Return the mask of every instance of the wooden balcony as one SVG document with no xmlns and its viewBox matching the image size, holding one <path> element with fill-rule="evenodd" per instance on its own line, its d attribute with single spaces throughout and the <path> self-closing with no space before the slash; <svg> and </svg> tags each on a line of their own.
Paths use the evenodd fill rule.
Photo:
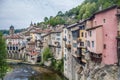
<svg viewBox="0 0 120 80">
<path fill-rule="evenodd" d="M 67 49 L 71 49 L 71 44 L 67 44 L 65 45 Z"/>
<path fill-rule="evenodd" d="M 91 52 L 90 54 L 91 60 L 92 61 L 93 61 L 97 63 L 101 63 L 102 59 L 102 54 L 96 54 Z"/>
</svg>

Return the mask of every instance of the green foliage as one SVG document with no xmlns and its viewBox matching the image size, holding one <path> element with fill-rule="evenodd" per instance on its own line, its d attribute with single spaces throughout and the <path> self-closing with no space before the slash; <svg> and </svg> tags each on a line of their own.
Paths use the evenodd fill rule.
<svg viewBox="0 0 120 80">
<path fill-rule="evenodd" d="M 57 16 L 55 17 L 50 17 L 48 21 L 47 20 L 46 24 L 50 24 L 51 26 L 55 26 L 59 24 L 64 24 L 65 22 L 65 21 L 61 16 Z M 59 15 L 60 15 L 60 14 L 59 13 Z"/>
<path fill-rule="evenodd" d="M 43 61 L 47 61 L 48 59 L 52 57 L 52 53 L 49 47 L 46 47 L 43 52 L 42 55 L 43 53 Z"/>
<path fill-rule="evenodd" d="M 3 79 L 3 76 L 6 74 L 7 70 L 7 66 L 6 57 L 7 59 L 6 55 L 7 51 L 6 53 L 6 48 L 5 41 L 2 35 L 2 33 L 0 33 L 0 78 Z"/>
<path fill-rule="evenodd" d="M 0 30 L 1 33 L 4 34 L 9 34 L 9 30 Z"/>
<path fill-rule="evenodd" d="M 47 22 L 39 22 L 41 23 L 37 23 L 37 26 L 43 28 L 43 29 L 47 28 L 47 24 L 44 24 Z"/>
<path fill-rule="evenodd" d="M 4 34 L 9 34 L 9 30 L 0 30 L 1 33 Z M 15 33 L 18 33 L 23 31 L 25 29 L 15 29 Z"/>
<path fill-rule="evenodd" d="M 44 22 L 47 22 L 48 21 L 48 17 L 45 17 L 44 20 Z"/>
<path fill-rule="evenodd" d="M 88 18 L 93 14 L 98 11 L 99 11 L 100 6 L 103 10 L 104 9 L 111 6 L 115 4 L 120 5 L 120 0 L 84 0 L 84 2 L 80 5 L 76 7 L 71 9 L 68 11 L 67 10 L 64 14 L 62 11 L 59 11 L 55 17 L 51 16 L 50 17 L 50 18 L 45 17 L 44 20 L 43 24 L 44 23 L 45 25 L 49 25 L 48 24 L 52 26 L 55 26 L 59 24 L 72 24 L 80 20 L 87 19 Z M 44 28 L 46 28 L 45 26 Z"/>
<path fill-rule="evenodd" d="M 59 60 L 55 60 L 53 57 L 52 62 L 52 67 L 56 70 L 62 72 L 63 72 L 64 68 L 64 66 L 63 59 Z"/>
<path fill-rule="evenodd" d="M 57 16 L 64 16 L 63 12 L 61 11 L 60 10 L 57 14 Z"/>
</svg>

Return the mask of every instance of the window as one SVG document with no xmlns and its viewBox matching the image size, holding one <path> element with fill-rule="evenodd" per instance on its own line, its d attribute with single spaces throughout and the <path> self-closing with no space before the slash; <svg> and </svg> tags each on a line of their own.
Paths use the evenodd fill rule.
<svg viewBox="0 0 120 80">
<path fill-rule="evenodd" d="M 77 40 L 77 37 L 79 37 L 79 30 L 75 31 L 73 31 L 72 34 L 73 40 Z"/>
<path fill-rule="evenodd" d="M 77 47 L 77 43 L 73 43 L 73 47 L 76 48 Z"/>
<path fill-rule="evenodd" d="M 60 52 L 60 51 L 59 47 L 58 50 L 58 56 Z"/>
<path fill-rule="evenodd" d="M 87 33 L 85 33 L 85 38 L 87 38 Z"/>
<path fill-rule="evenodd" d="M 69 38 L 71 38 L 70 34 L 69 33 Z"/>
<path fill-rule="evenodd" d="M 60 33 L 55 34 L 58 36 L 60 36 Z"/>
<path fill-rule="evenodd" d="M 52 37 L 53 40 L 55 40 L 55 37 Z"/>
<path fill-rule="evenodd" d="M 58 42 L 60 39 L 61 38 L 57 38 Z"/>
<path fill-rule="evenodd" d="M 87 46 L 90 47 L 90 41 L 87 41 Z"/>
<path fill-rule="evenodd" d="M 16 47 L 16 50 L 18 50 L 18 47 Z"/>
<path fill-rule="evenodd" d="M 15 50 L 15 47 L 13 47 L 13 50 Z"/>
<path fill-rule="evenodd" d="M 104 44 L 104 49 L 106 49 L 106 44 Z"/>
<path fill-rule="evenodd" d="M 12 50 L 12 47 L 10 45 L 10 50 Z"/>
<path fill-rule="evenodd" d="M 69 43 L 70 45 L 70 40 Z"/>
<path fill-rule="evenodd" d="M 9 47 L 7 47 L 7 50 L 9 50 Z"/>
<path fill-rule="evenodd" d="M 66 55 L 66 53 L 64 59 L 67 60 Z"/>
<path fill-rule="evenodd" d="M 104 24 L 106 21 L 106 19 L 103 19 Z"/>
<path fill-rule="evenodd" d="M 84 46 L 84 42 L 80 42 L 80 46 Z"/>
<path fill-rule="evenodd" d="M 81 36 L 84 37 L 84 33 L 82 31 Z"/>
<path fill-rule="evenodd" d="M 66 48 L 65 51 L 66 53 Z"/>
<path fill-rule="evenodd" d="M 92 34 L 92 31 L 89 31 L 89 35 L 91 38 Z"/>
<path fill-rule="evenodd" d="M 80 30 L 84 30 L 85 28 L 84 24 L 83 26 L 79 26 Z"/>
<path fill-rule="evenodd" d="M 92 41 L 92 47 L 94 47 L 94 41 Z"/>
<path fill-rule="evenodd" d="M 66 34 L 66 29 L 65 32 Z"/>
</svg>

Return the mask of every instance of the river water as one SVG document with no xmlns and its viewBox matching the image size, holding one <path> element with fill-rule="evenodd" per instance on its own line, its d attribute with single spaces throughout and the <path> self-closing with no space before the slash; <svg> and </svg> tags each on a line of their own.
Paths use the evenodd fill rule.
<svg viewBox="0 0 120 80">
<path fill-rule="evenodd" d="M 56 73 L 45 68 L 44 68 L 37 66 L 22 65 L 10 65 L 13 70 L 10 72 L 8 72 L 4 78 L 4 80 L 67 80 L 62 76 L 61 76 Z"/>
</svg>

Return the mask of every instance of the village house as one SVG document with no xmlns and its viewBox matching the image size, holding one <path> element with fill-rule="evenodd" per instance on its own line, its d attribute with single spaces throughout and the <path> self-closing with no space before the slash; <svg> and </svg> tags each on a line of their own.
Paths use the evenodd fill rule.
<svg viewBox="0 0 120 80">
<path fill-rule="evenodd" d="M 24 36 L 22 36 L 19 34 L 14 34 L 14 27 L 12 26 L 10 26 L 9 35 L 5 36 L 7 48 L 8 56 L 8 58 L 13 59 L 23 59 L 24 60 L 25 51 L 26 43 L 23 37 Z"/>
<path fill-rule="evenodd" d="M 63 45 L 62 47 L 63 43 L 63 39 L 62 41 L 63 37 L 63 32 L 62 34 L 63 26 L 63 25 L 58 25 L 51 31 L 50 36 L 51 37 L 49 42 L 49 46 L 52 52 L 55 59 L 58 60 L 62 59 L 63 57 Z"/>
<path fill-rule="evenodd" d="M 69 55 L 69 51 L 67 50 L 66 43 L 67 45 L 69 41 L 67 40 L 69 40 L 68 37 L 68 32 L 67 25 L 64 25 L 63 30 L 63 45 L 64 59 L 64 76 L 67 76 L 65 77 L 69 79 L 70 74 L 69 76 L 70 72 L 70 68 Z M 70 51 L 71 47 L 70 45 L 69 45 L 70 50 L 69 48 Z"/>
<path fill-rule="evenodd" d="M 32 63 L 35 64 L 37 62 L 43 61 L 42 60 L 42 53 L 45 47 L 48 46 L 49 38 L 48 40 L 47 33 L 48 35 L 51 31 L 51 29 L 47 28 L 48 29 L 43 29 L 38 27 L 35 25 L 34 25 L 31 23 L 29 27 L 28 27 L 24 33 L 25 35 L 25 37 L 27 41 L 27 52 L 26 50 L 27 54 L 27 60 Z"/>
<path fill-rule="evenodd" d="M 43 53 L 46 48 L 50 46 L 49 45 L 51 38 L 51 34 L 50 36 L 51 32 L 51 29 L 47 29 L 43 30 L 43 33 L 41 34 L 41 38 L 43 39 L 41 39 L 39 47 L 41 48 L 41 52 L 40 50 L 41 54 L 41 60 L 43 63 Z"/>
<path fill-rule="evenodd" d="M 90 54 L 91 60 L 96 63 L 100 63 L 109 65 L 112 64 L 116 64 L 118 62 L 117 57 L 117 39 L 116 41 L 117 34 L 118 22 L 117 17 L 116 15 L 118 11 L 118 7 L 116 5 L 108 8 L 95 13 L 92 17 L 89 18 L 86 25 L 87 29 L 86 28 L 87 32 L 87 48 Z"/>
<path fill-rule="evenodd" d="M 120 66 L 120 7 L 118 7 L 117 10 L 117 14 L 116 14 L 118 21 L 117 34 L 117 52 L 118 62 L 118 66 Z"/>
<path fill-rule="evenodd" d="M 87 45 L 86 46 L 87 40 L 86 42 L 87 34 L 85 28 L 86 30 L 86 20 L 83 21 L 80 21 L 79 24 L 80 24 L 79 27 L 79 38 L 77 40 L 78 46 L 77 44 L 77 49 L 78 57 L 80 57 L 80 64 L 84 67 L 86 63 L 85 57 L 86 53 L 86 49 Z"/>
<path fill-rule="evenodd" d="M 27 42 L 26 51 L 27 61 L 32 63 L 35 64 L 36 62 L 40 62 L 41 60 L 41 47 L 39 46 L 43 43 L 41 42 L 42 40 L 41 35 L 43 30 L 41 28 L 37 28 L 36 26 L 31 23 L 30 26 L 30 28 L 29 26 L 23 34 L 25 35 L 25 38 Z"/>
<path fill-rule="evenodd" d="M 71 68 L 70 66 L 71 69 L 71 72 L 72 78 L 69 79 L 72 80 L 76 80 L 77 75 L 76 68 L 77 70 L 79 63 L 78 65 L 77 58 L 78 58 L 77 53 L 77 39 L 79 36 L 79 26 L 78 25 L 80 24 L 76 23 L 74 24 L 73 24 L 67 27 L 68 31 L 69 29 L 69 34 L 71 38 L 70 40 L 71 42 L 70 41 L 71 45 L 71 54 L 68 54 L 71 56 L 69 57 L 70 59 Z"/>
<path fill-rule="evenodd" d="M 86 63 L 85 57 L 86 47 L 86 35 L 85 26 L 85 22 L 80 22 L 67 26 L 65 25 L 64 29 L 63 30 L 64 37 L 63 38 L 63 42 L 64 52 L 63 50 L 64 54 L 64 75 L 70 80 L 79 80 L 80 78 L 80 74 L 79 74 L 85 65 Z"/>
</svg>

